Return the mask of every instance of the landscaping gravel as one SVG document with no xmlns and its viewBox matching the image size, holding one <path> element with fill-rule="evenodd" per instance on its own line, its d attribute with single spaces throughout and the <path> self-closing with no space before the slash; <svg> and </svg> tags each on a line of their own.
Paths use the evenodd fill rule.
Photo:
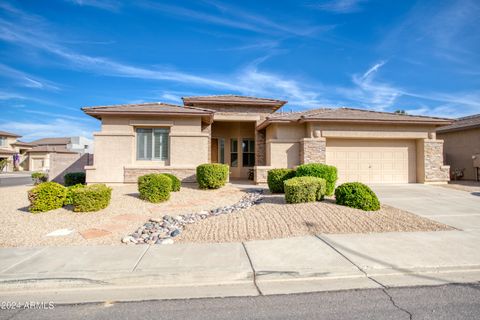
<svg viewBox="0 0 480 320">
<path fill-rule="evenodd" d="M 452 230 L 453 228 L 399 209 L 383 205 L 379 211 L 367 212 L 347 207 L 336 205 L 332 199 L 327 199 L 323 202 L 295 204 L 285 204 L 283 195 L 269 195 L 258 205 L 239 212 L 210 218 L 191 225 L 187 225 L 181 235 L 176 238 L 175 242 L 230 242 L 282 238 L 323 233 L 357 233 L 390 232 L 430 231 Z"/>
<path fill-rule="evenodd" d="M 166 215 L 176 216 L 182 214 L 212 209 L 233 204 L 239 201 L 245 194 L 245 190 L 230 184 L 220 189 L 214 190 L 200 190 L 193 184 L 187 184 L 178 192 L 171 193 L 171 198 L 166 203 L 154 204 L 138 199 L 137 185 L 114 186 L 110 205 L 105 209 L 97 212 L 85 213 L 76 213 L 66 208 L 35 214 L 28 212 L 28 205 L 27 192 L 33 186 L 23 186 L 5 187 L 0 189 L 0 247 L 37 246 L 92 245 L 104 244 L 109 245 L 121 245 L 121 238 L 150 218 L 161 218 Z M 71 234 L 64 236 L 47 236 L 45 235 L 60 229 L 74 230 Z"/>
</svg>

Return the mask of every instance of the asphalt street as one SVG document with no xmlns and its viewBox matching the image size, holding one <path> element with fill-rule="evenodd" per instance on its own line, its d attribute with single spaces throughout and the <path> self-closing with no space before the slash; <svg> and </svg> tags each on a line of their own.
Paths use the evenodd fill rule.
<svg viewBox="0 0 480 320">
<path fill-rule="evenodd" d="M 0 319 L 99 319 L 206 319 L 210 320 L 221 319 L 326 319 L 433 319 L 437 320 L 480 319 L 480 283 L 458 284 L 430 287 L 395 288 L 386 290 L 378 289 L 357 290 L 301 294 L 264 296 L 254 297 L 175 300 L 134 302 L 70 305 L 59 305 L 50 310 L 47 303 L 45 309 L 32 309 L 0 310 Z"/>
</svg>

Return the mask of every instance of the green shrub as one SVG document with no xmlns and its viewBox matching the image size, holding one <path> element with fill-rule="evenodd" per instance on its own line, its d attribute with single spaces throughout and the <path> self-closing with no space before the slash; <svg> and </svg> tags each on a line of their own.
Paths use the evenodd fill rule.
<svg viewBox="0 0 480 320">
<path fill-rule="evenodd" d="M 319 163 L 313 163 L 301 165 L 296 168 L 296 176 L 310 176 L 322 178 L 326 180 L 326 189 L 327 187 L 326 195 L 332 195 L 334 192 L 337 179 L 337 169 L 336 167 L 323 164 Z"/>
<path fill-rule="evenodd" d="M 269 189 L 271 193 L 284 193 L 284 181 L 292 178 L 295 177 L 295 171 L 292 169 L 270 169 L 272 170 L 268 170 L 267 177 L 267 181 Z"/>
<path fill-rule="evenodd" d="M 36 186 L 28 192 L 28 198 L 30 202 L 29 211 L 33 213 L 42 212 L 53 210 L 62 207 L 64 203 L 66 196 L 66 188 L 59 184 L 55 182 L 44 182 L 46 183 L 41 183 Z"/>
<path fill-rule="evenodd" d="M 326 183 L 325 179 L 320 178 L 316 177 L 296 177 L 285 181 L 284 183 L 285 197 L 285 201 L 288 203 L 296 203 L 311 202 L 323 200 L 326 190 Z"/>
<path fill-rule="evenodd" d="M 42 172 L 33 172 L 31 175 L 34 185 L 37 185 L 44 182 L 47 182 L 48 178 L 47 174 L 46 174 Z"/>
<path fill-rule="evenodd" d="M 73 210 L 76 212 L 87 212 L 98 211 L 107 207 L 110 201 L 112 189 L 108 187 L 104 184 L 97 184 L 93 185 L 89 185 L 84 187 L 80 187 L 73 190 Z"/>
<path fill-rule="evenodd" d="M 227 181 L 229 173 L 229 166 L 225 164 L 211 163 L 213 164 L 204 164 L 197 166 L 196 171 L 196 178 L 200 189 L 217 189 L 225 185 Z"/>
<path fill-rule="evenodd" d="M 369 187 L 364 184 L 357 182 L 352 182 L 350 183 L 345 183 L 339 186 L 335 191 L 336 202 L 337 204 L 359 209 L 366 211 L 376 211 L 380 209 L 380 203 L 376 195 Z"/>
<path fill-rule="evenodd" d="M 180 191 L 181 186 L 181 182 L 175 175 L 167 173 L 164 173 L 162 174 L 170 178 L 172 182 L 172 191 L 175 192 Z"/>
<path fill-rule="evenodd" d="M 141 199 L 154 203 L 162 202 L 168 200 L 170 197 L 170 193 L 172 190 L 172 179 L 166 175 L 162 174 L 149 174 L 138 177 L 138 189 Z"/>
<path fill-rule="evenodd" d="M 68 173 L 64 175 L 64 183 L 66 187 L 71 186 L 79 184 L 85 184 L 86 178 L 85 172 L 71 172 L 73 173 Z"/>
<path fill-rule="evenodd" d="M 64 203 L 64 205 L 72 205 L 73 203 L 73 194 L 74 190 L 85 187 L 85 185 L 81 184 L 77 184 L 72 186 L 66 187 L 66 197 Z"/>
</svg>

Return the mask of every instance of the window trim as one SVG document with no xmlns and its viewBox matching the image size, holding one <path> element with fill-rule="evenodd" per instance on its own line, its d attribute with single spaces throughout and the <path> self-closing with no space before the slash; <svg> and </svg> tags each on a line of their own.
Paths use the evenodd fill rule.
<svg viewBox="0 0 480 320">
<path fill-rule="evenodd" d="M 157 161 L 155 162 L 167 161 L 169 160 L 170 146 L 170 140 L 169 136 L 170 132 L 170 128 L 158 127 L 136 127 L 135 130 L 135 136 L 136 146 L 135 150 L 136 156 L 136 161 Z M 151 130 L 150 134 L 151 136 L 151 157 L 139 158 L 139 148 L 140 147 L 139 140 L 139 130 Z M 166 151 L 164 155 L 162 155 L 162 140 L 159 145 L 160 151 L 160 157 L 155 157 L 155 131 L 159 131 L 162 133 L 166 134 Z M 164 135 L 160 134 L 159 137 L 161 141 Z M 145 149 L 144 154 L 148 153 Z"/>
<path fill-rule="evenodd" d="M 7 138 L 2 136 L 0 138 L 0 147 L 5 147 L 7 144 Z"/>
<path fill-rule="evenodd" d="M 239 145 L 238 143 L 238 139 L 236 138 L 231 138 L 230 141 L 230 166 L 233 167 L 239 167 L 239 160 L 238 153 L 239 155 L 238 149 Z M 232 147 L 234 141 L 236 142 L 237 146 L 236 150 L 234 152 Z M 232 159 L 233 159 L 232 155 L 235 154 L 236 156 L 236 163 L 234 166 Z"/>
<path fill-rule="evenodd" d="M 250 168 L 255 166 L 255 139 L 251 138 L 242 138 L 242 167 L 245 167 Z M 253 164 L 247 165 L 244 162 L 244 155 L 248 155 L 249 156 L 253 155 Z M 247 151 L 244 151 L 244 143 L 245 143 Z M 253 146 L 253 152 L 251 149 L 250 151 L 250 146 Z"/>
</svg>

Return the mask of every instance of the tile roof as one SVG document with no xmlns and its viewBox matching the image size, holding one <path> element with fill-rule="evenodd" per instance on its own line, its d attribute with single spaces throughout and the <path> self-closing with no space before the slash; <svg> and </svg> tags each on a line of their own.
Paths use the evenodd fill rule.
<svg viewBox="0 0 480 320">
<path fill-rule="evenodd" d="M 0 136 L 16 137 L 21 137 L 20 135 L 4 131 L 0 131 Z"/>
<path fill-rule="evenodd" d="M 275 99 L 255 97 L 248 96 L 232 95 L 213 95 L 209 96 L 201 96 L 181 97 L 185 104 L 189 102 L 198 103 L 216 103 L 239 104 L 256 104 L 279 105 L 283 105 L 287 103 L 287 101 Z"/>
<path fill-rule="evenodd" d="M 13 145 L 22 146 L 29 147 L 33 147 L 37 146 L 37 144 L 31 143 L 21 141 L 17 141 L 14 143 L 11 144 Z"/>
<path fill-rule="evenodd" d="M 207 109 L 169 104 L 158 102 L 152 103 L 126 104 L 103 106 L 85 107 L 81 109 L 86 113 L 93 116 L 97 115 L 106 114 L 122 114 L 120 113 L 129 114 L 150 114 L 154 113 L 163 114 L 189 114 L 208 115 L 214 112 Z"/>
<path fill-rule="evenodd" d="M 0 154 L 7 154 L 11 155 L 10 154 L 12 155 L 16 153 L 15 151 L 8 149 L 0 148 Z"/>
<path fill-rule="evenodd" d="M 407 115 L 387 112 L 383 112 L 342 107 L 344 108 L 323 108 L 308 110 L 309 111 L 272 114 L 267 117 L 266 121 L 259 126 L 264 127 L 270 122 L 282 122 L 305 121 L 311 121 L 315 120 L 320 121 L 347 121 L 380 122 L 392 122 L 415 123 L 421 123 L 448 124 L 451 120 L 443 118 L 425 116 Z"/>
<path fill-rule="evenodd" d="M 31 144 L 42 146 L 43 145 L 66 145 L 72 142 L 70 137 L 55 137 L 53 138 L 44 138 L 36 140 L 31 142 Z"/>
<path fill-rule="evenodd" d="M 62 146 L 48 146 L 44 145 L 46 146 L 41 146 L 33 147 L 32 149 L 28 150 L 29 153 L 36 152 L 43 152 L 62 153 L 76 153 L 78 152 L 71 151 Z"/>
<path fill-rule="evenodd" d="M 436 132 L 443 133 L 441 132 L 457 131 L 467 129 L 480 127 L 480 114 L 475 114 L 477 115 L 473 115 L 456 119 L 452 124 L 438 128 Z"/>
</svg>

